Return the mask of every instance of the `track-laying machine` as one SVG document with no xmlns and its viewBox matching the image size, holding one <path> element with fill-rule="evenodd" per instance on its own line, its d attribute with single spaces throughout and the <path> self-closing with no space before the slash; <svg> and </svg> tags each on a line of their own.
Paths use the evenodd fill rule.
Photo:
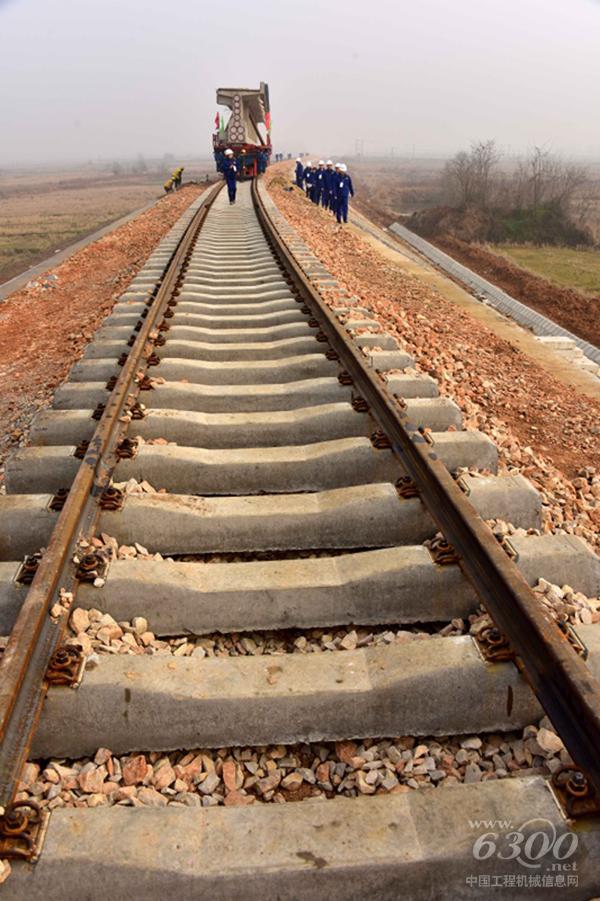
<svg viewBox="0 0 600 901">
<path fill-rule="evenodd" d="M 217 113 L 215 120 L 215 131 L 213 135 L 213 148 L 217 171 L 222 171 L 225 158 L 225 150 L 229 148 L 233 151 L 240 178 L 251 178 L 265 171 L 270 159 L 272 149 L 270 135 L 271 126 L 268 84 L 261 82 L 258 90 L 242 88 L 218 88 L 216 97 L 219 105 L 227 107 L 230 111 L 229 118 L 225 121 L 226 114 Z M 264 125 L 264 136 L 259 127 Z"/>
</svg>

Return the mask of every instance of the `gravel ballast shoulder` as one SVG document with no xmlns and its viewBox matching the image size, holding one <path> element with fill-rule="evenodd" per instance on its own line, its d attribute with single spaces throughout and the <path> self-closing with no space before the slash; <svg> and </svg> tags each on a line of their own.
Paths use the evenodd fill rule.
<svg viewBox="0 0 600 901">
<path fill-rule="evenodd" d="M 9 295 L 0 306 L 0 377 L 3 387 L 0 403 L 0 464 L 11 449 L 22 443 L 34 414 L 47 406 L 55 389 L 65 378 L 72 364 L 79 358 L 98 327 L 124 289 L 129 284 L 160 240 L 205 188 L 189 185 L 179 192 L 161 198 L 154 206 L 74 254 L 55 268 L 32 280 L 24 288 Z M 4 479 L 0 473 L 0 487 Z"/>
<path fill-rule="evenodd" d="M 283 166 L 266 181 L 270 194 L 283 215 L 356 303 L 372 311 L 384 330 L 396 338 L 415 359 L 416 369 L 437 379 L 442 394 L 451 397 L 462 410 L 465 427 L 484 431 L 499 447 L 501 472 L 522 472 L 542 494 L 545 530 L 560 529 L 579 535 L 597 548 L 600 543 L 600 403 L 559 382 L 539 365 L 414 276 L 351 228 L 337 226 L 329 213 L 314 206 L 298 191 L 289 191 Z M 324 286 L 321 293 L 328 300 L 328 292 Z"/>
</svg>

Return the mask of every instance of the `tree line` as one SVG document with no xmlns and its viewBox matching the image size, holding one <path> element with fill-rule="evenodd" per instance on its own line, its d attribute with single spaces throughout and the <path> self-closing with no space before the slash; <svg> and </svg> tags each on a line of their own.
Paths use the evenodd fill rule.
<svg viewBox="0 0 600 901">
<path fill-rule="evenodd" d="M 577 195 L 590 179 L 586 167 L 565 160 L 540 147 L 534 147 L 526 156 L 508 164 L 503 159 L 494 139 L 473 143 L 469 151 L 461 151 L 446 163 L 442 176 L 443 201 L 449 206 L 464 210 L 475 208 L 488 214 L 491 219 L 492 239 L 532 240 L 537 243 L 551 243 L 592 244 L 591 236 L 579 221 L 575 221 Z"/>
</svg>

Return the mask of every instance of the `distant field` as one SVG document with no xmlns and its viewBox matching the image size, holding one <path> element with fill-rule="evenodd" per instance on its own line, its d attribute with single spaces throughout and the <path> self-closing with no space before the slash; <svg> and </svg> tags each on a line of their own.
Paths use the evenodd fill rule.
<svg viewBox="0 0 600 901">
<path fill-rule="evenodd" d="M 152 201 L 161 195 L 164 173 L 156 171 L 137 174 L 116 175 L 109 171 L 91 167 L 48 171 L 0 172 L 0 284 L 38 262 L 107 224 Z M 187 164 L 184 178 L 203 178 L 208 167 Z"/>
<path fill-rule="evenodd" d="M 562 247 L 541 247 L 510 245 L 490 245 L 491 252 L 500 253 L 516 264 L 561 286 L 577 289 L 596 296 L 600 295 L 600 250 L 586 249 L 581 250 Z"/>
<path fill-rule="evenodd" d="M 74 242 L 85 235 L 145 204 L 157 196 L 157 186 L 144 185 L 121 187 L 114 185 L 82 187 L 37 192 L 33 184 L 29 193 L 16 194 L 4 199 L 0 205 L 0 283 L 19 273 L 35 263 Z"/>
<path fill-rule="evenodd" d="M 380 224 L 386 226 L 398 219 L 400 215 L 427 208 L 439 202 L 439 191 L 438 180 L 444 161 L 437 159 L 349 159 L 348 162 L 356 194 L 354 205 Z"/>
</svg>

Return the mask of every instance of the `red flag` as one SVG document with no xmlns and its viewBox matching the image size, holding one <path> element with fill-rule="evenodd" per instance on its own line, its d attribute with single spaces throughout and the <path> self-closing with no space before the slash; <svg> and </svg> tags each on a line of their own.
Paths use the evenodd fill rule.
<svg viewBox="0 0 600 901">
<path fill-rule="evenodd" d="M 220 121 L 219 114 L 217 111 L 215 118 L 215 126 L 217 130 L 219 129 Z"/>
<path fill-rule="evenodd" d="M 268 111 L 265 115 L 265 122 L 268 133 L 271 129 L 271 115 Z"/>
</svg>

